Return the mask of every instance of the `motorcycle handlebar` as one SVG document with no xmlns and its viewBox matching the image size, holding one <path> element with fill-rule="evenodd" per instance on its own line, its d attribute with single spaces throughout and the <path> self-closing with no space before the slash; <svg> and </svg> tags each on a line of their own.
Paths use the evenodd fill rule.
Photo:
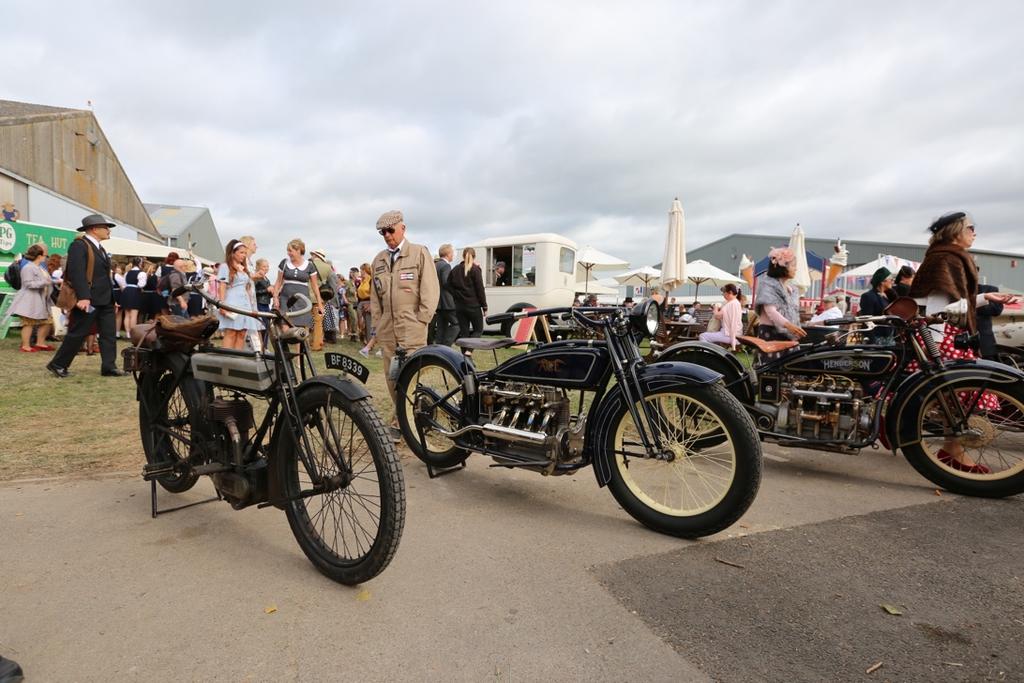
<svg viewBox="0 0 1024 683">
<path fill-rule="evenodd" d="M 307 314 L 312 310 L 312 302 L 306 295 L 296 293 L 292 295 L 287 302 L 289 307 L 299 301 L 305 301 L 305 306 L 298 310 L 283 312 L 277 309 L 267 312 L 237 308 L 226 304 L 205 292 L 198 284 L 190 284 L 183 287 L 176 288 L 171 295 L 175 297 L 181 296 L 188 292 L 194 292 L 198 294 L 205 300 L 220 309 L 255 318 L 274 319 L 280 318 L 289 319 Z"/>
<path fill-rule="evenodd" d="M 909 322 L 902 317 L 891 315 L 872 315 L 868 316 L 854 316 L 839 318 L 823 321 L 818 324 L 829 326 L 839 326 L 870 322 L 885 323 L 899 322 L 904 323 Z M 944 322 L 949 318 L 945 312 L 932 315 L 919 318 L 924 320 L 927 325 Z"/>
<path fill-rule="evenodd" d="M 599 306 L 597 307 L 557 307 L 542 309 L 533 309 L 494 314 L 486 317 L 487 324 L 493 324 L 530 317 L 543 316 L 561 316 L 561 319 L 566 320 L 574 317 L 578 320 L 593 325 L 598 324 L 586 317 L 586 313 L 606 313 L 624 310 L 620 306 Z"/>
</svg>

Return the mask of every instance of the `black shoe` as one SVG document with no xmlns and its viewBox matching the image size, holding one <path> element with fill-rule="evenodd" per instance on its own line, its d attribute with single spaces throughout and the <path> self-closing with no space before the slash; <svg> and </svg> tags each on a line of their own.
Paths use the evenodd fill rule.
<svg viewBox="0 0 1024 683">
<path fill-rule="evenodd" d="M 15 662 L 0 656 L 0 683 L 21 683 L 23 680 L 23 672 L 20 666 Z"/>
<path fill-rule="evenodd" d="M 48 370 L 58 378 L 67 378 L 70 374 L 67 368 L 64 368 L 50 364 L 46 364 L 46 369 Z"/>
<path fill-rule="evenodd" d="M 402 437 L 401 430 L 397 427 L 392 426 L 389 429 L 392 440 L 396 445 L 402 442 Z"/>
<path fill-rule="evenodd" d="M 129 375 L 130 373 L 126 371 L 116 368 L 112 370 L 105 370 L 101 371 L 101 376 L 117 377 L 121 377 Z"/>
</svg>

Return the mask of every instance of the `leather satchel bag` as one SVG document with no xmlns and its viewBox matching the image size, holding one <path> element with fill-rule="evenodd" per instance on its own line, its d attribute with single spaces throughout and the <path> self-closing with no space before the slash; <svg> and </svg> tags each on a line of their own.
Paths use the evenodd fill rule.
<svg viewBox="0 0 1024 683">
<path fill-rule="evenodd" d="M 55 303 L 57 307 L 66 312 L 74 308 L 81 297 L 77 295 L 69 279 L 65 277 L 61 286 Z M 82 240 L 87 252 L 86 280 L 91 289 L 93 280 L 93 276 L 95 260 L 95 256 L 92 249 L 89 244 L 84 243 L 85 237 L 81 236 L 75 239 Z"/>
</svg>

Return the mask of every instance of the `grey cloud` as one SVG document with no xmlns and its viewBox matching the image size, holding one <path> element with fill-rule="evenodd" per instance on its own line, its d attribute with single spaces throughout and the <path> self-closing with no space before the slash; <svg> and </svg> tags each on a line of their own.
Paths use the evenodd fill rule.
<svg viewBox="0 0 1024 683">
<path fill-rule="evenodd" d="M 298 234 L 353 263 L 368 259 L 381 245 L 372 227 L 378 214 L 393 207 L 405 210 L 413 238 L 432 245 L 514 232 L 557 231 L 644 265 L 660 261 L 669 204 L 677 194 L 685 206 L 691 248 L 731 232 L 786 232 L 799 220 L 812 236 L 891 237 L 923 242 L 922 230 L 933 216 L 961 206 L 976 213 L 979 247 L 1021 250 L 1016 223 L 1021 213 L 1024 78 L 1018 37 L 1024 6 L 1014 2 L 950 3 L 647 3 L 634 7 L 609 3 L 289 3 L 285 5 L 184 2 L 159 7 L 143 3 L 91 4 L 88 19 L 110 37 L 100 49 L 80 50 L 79 4 L 12 9 L 10 22 L 33 28 L 10 38 L 7 49 L 23 58 L 5 80 L 10 98 L 72 107 L 94 98 L 98 116 L 144 200 L 209 205 L 224 237 L 254 231 L 268 252 L 282 253 L 285 240 Z"/>
</svg>

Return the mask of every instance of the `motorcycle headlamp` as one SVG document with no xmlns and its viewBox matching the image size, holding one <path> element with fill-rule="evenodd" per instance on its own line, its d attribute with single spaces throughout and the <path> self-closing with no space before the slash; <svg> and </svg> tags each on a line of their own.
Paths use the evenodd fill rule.
<svg viewBox="0 0 1024 683">
<path fill-rule="evenodd" d="M 633 307 L 629 315 L 631 324 L 636 331 L 643 336 L 648 337 L 652 337 L 657 333 L 661 320 L 661 315 L 660 308 L 655 300 L 651 299 L 645 299 Z"/>
</svg>

